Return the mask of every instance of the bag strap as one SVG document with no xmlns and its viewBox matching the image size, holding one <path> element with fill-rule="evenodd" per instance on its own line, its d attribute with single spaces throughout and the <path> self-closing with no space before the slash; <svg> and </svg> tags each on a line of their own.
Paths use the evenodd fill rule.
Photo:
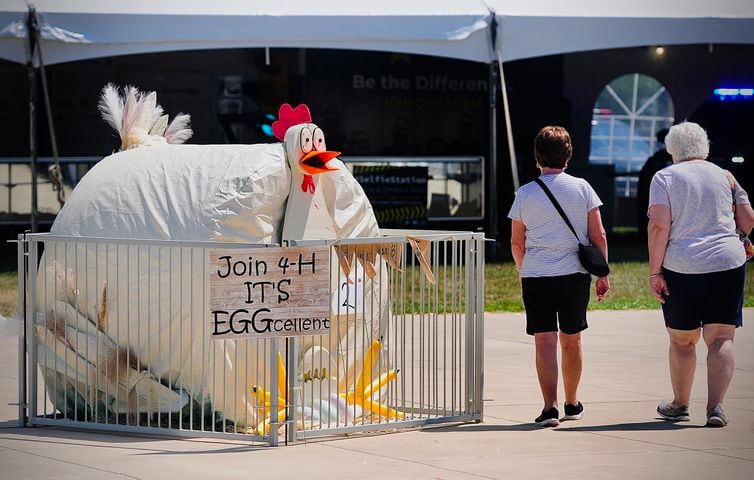
<svg viewBox="0 0 754 480">
<path fill-rule="evenodd" d="M 540 178 L 536 178 L 535 181 L 543 190 L 565 222 L 576 238 L 579 243 L 582 243 L 576 232 L 570 221 L 558 202 L 552 193 L 549 189 Z"/>
</svg>

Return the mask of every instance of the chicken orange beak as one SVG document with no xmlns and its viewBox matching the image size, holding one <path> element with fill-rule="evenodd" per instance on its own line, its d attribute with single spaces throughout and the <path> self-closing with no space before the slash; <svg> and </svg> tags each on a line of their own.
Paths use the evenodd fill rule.
<svg viewBox="0 0 754 480">
<path fill-rule="evenodd" d="M 304 155 L 299 161 L 300 168 L 309 175 L 313 175 L 327 172 L 339 169 L 338 168 L 329 166 L 328 162 L 341 154 L 341 152 L 331 151 L 320 151 L 312 150 L 312 151 Z"/>
</svg>

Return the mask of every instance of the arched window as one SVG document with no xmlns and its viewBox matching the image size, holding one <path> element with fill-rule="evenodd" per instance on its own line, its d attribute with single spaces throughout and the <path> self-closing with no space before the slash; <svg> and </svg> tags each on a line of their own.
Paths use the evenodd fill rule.
<svg viewBox="0 0 754 480">
<path fill-rule="evenodd" d="M 617 196 L 632 197 L 636 195 L 637 173 L 649 156 L 657 150 L 656 133 L 663 128 L 668 128 L 674 123 L 674 109 L 671 97 L 663 85 L 651 76 L 635 73 L 618 77 L 605 86 L 594 104 L 591 135 L 590 163 L 615 165 L 615 170 L 617 174 L 615 186 Z"/>
</svg>

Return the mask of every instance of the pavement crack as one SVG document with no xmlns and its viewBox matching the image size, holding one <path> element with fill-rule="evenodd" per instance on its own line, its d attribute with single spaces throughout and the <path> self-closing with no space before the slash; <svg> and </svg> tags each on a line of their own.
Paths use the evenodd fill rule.
<svg viewBox="0 0 754 480">
<path fill-rule="evenodd" d="M 617 439 L 626 440 L 651 445 L 660 446 L 694 452 L 719 456 L 733 459 L 742 460 L 747 462 L 754 463 L 754 460 L 729 454 L 726 454 L 708 450 L 665 443 L 624 437 L 596 432 L 579 432 L 597 436 Z"/>
<path fill-rule="evenodd" d="M 77 466 L 83 468 L 106 473 L 136 480 L 143 480 L 139 477 L 137 477 L 123 473 L 113 471 L 95 467 L 82 464 L 49 456 L 33 453 L 18 449 L 12 448 L 7 446 L 3 446 L 3 448 L 20 453 L 29 455 L 35 457 L 42 458 L 67 464 Z"/>
<path fill-rule="evenodd" d="M 390 455 L 374 453 L 375 452 L 366 451 L 354 448 L 349 448 L 332 445 L 323 445 L 327 447 L 332 448 L 374 456 L 376 457 L 402 461 L 410 463 L 424 466 L 462 474 L 484 479 L 497 480 L 497 477 L 493 477 L 445 467 L 430 463 L 398 457 Z"/>
<path fill-rule="evenodd" d="M 84 442 L 72 441 L 68 438 L 60 439 L 48 439 L 43 437 L 23 438 L 18 438 L 11 436 L 0 435 L 0 440 L 20 442 L 47 443 L 57 445 L 76 446 L 90 448 L 122 450 L 141 452 L 145 452 L 148 454 L 173 454 L 176 450 L 133 446 L 114 445 L 103 443 L 99 443 L 95 440 L 88 442 Z M 175 441 L 197 444 L 207 443 L 214 445 L 236 445 L 246 447 L 249 445 L 227 442 L 210 441 L 208 442 L 201 438 L 189 439 L 175 439 Z M 268 448 L 261 444 L 258 446 L 250 446 L 253 448 Z M 192 453 L 197 451 L 193 450 L 184 453 Z"/>
</svg>

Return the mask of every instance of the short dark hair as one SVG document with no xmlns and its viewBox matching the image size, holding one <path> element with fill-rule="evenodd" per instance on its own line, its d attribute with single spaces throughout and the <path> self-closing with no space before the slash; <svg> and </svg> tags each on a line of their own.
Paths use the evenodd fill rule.
<svg viewBox="0 0 754 480">
<path fill-rule="evenodd" d="M 557 126 L 546 126 L 541 129 L 537 135 L 534 142 L 534 154 L 538 165 L 542 167 L 559 168 L 564 168 L 571 157 L 573 150 L 569 133 L 563 127 Z"/>
</svg>

